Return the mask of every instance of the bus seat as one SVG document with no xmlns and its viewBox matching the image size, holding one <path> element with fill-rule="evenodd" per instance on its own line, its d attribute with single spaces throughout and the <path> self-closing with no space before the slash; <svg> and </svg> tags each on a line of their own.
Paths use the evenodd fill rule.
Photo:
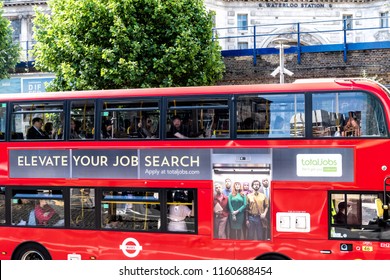
<svg viewBox="0 0 390 280">
<path fill-rule="evenodd" d="M 60 219 L 59 221 L 52 225 L 55 227 L 64 227 L 65 223 L 64 224 L 64 219 Z"/>
<path fill-rule="evenodd" d="M 27 225 L 36 225 L 35 211 L 33 210 L 32 210 L 29 215 L 28 221 Z"/>
<path fill-rule="evenodd" d="M 93 139 L 94 135 L 91 133 L 86 133 L 85 136 L 86 139 Z"/>
<path fill-rule="evenodd" d="M 376 198 L 375 201 L 376 209 L 376 213 L 378 217 L 379 218 L 383 218 L 384 210 L 387 207 L 384 207 L 382 200 L 380 198 Z"/>
<path fill-rule="evenodd" d="M 24 136 L 22 132 L 13 132 L 11 136 L 12 139 L 24 139 Z"/>
</svg>

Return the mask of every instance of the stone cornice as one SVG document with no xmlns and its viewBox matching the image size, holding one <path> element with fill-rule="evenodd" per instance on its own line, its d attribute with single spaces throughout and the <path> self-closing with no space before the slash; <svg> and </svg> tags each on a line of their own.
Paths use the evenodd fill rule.
<svg viewBox="0 0 390 280">
<path fill-rule="evenodd" d="M 33 0 L 17 1 L 13 0 L 15 1 L 10 0 L 12 1 L 3 1 L 3 7 L 21 6 L 28 6 L 43 5 L 47 5 L 47 1 L 39 0 Z"/>
</svg>

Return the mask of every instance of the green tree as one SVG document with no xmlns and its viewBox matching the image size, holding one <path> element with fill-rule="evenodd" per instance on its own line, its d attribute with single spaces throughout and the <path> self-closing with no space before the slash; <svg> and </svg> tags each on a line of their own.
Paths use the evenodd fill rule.
<svg viewBox="0 0 390 280">
<path fill-rule="evenodd" d="M 20 48 L 18 44 L 13 42 L 12 37 L 13 30 L 11 29 L 10 21 L 3 16 L 3 4 L 4 3 L 0 2 L 0 79 L 9 78 L 9 72 L 14 69 L 16 65 L 20 60 Z"/>
<path fill-rule="evenodd" d="M 49 90 L 74 90 L 187 86 L 212 85 L 223 77 L 224 66 L 218 42 L 212 40 L 212 14 L 206 11 L 202 0 L 50 0 L 48 3 L 51 10 L 51 15 L 38 11 L 34 23 L 34 31 L 36 43 L 33 52 L 37 69 L 55 73 L 56 77 L 49 86 Z"/>
</svg>

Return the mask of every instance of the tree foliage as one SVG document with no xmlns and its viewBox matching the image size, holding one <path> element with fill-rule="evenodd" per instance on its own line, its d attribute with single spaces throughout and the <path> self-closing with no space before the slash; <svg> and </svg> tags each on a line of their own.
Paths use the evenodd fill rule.
<svg viewBox="0 0 390 280">
<path fill-rule="evenodd" d="M 50 86 L 49 90 L 74 90 L 97 89 L 186 86 L 203 85 L 210 85 L 222 78 L 224 67 L 218 43 L 212 40 L 212 14 L 206 11 L 202 0 L 54 0 L 48 2 L 51 11 L 50 15 L 38 11 L 34 24 L 34 31 L 36 43 L 33 52 L 38 69 L 55 73 L 56 77 Z"/>
<path fill-rule="evenodd" d="M 16 65 L 20 60 L 20 48 L 18 44 L 13 42 L 12 37 L 12 29 L 9 20 L 3 17 L 3 4 L 4 3 L 0 2 L 0 79 L 9 78 L 9 74 L 10 70 L 14 69 Z"/>
</svg>

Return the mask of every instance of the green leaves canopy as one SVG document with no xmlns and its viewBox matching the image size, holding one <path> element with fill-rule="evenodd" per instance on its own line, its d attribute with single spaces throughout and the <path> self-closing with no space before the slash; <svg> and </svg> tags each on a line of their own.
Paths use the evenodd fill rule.
<svg viewBox="0 0 390 280">
<path fill-rule="evenodd" d="M 13 42 L 12 37 L 12 29 L 10 25 L 10 21 L 3 17 L 3 3 L 0 3 L 0 79 L 9 78 L 9 71 L 15 68 L 16 64 L 20 61 L 20 48 L 18 44 Z"/>
<path fill-rule="evenodd" d="M 55 0 L 48 1 L 51 11 L 50 15 L 37 11 L 37 16 L 34 22 L 34 28 L 36 44 L 33 51 L 38 69 L 55 73 L 56 77 L 50 86 L 49 90 L 72 90 L 183 86 L 210 85 L 222 78 L 224 67 L 218 43 L 212 40 L 212 14 L 206 11 L 201 0 Z"/>
</svg>

